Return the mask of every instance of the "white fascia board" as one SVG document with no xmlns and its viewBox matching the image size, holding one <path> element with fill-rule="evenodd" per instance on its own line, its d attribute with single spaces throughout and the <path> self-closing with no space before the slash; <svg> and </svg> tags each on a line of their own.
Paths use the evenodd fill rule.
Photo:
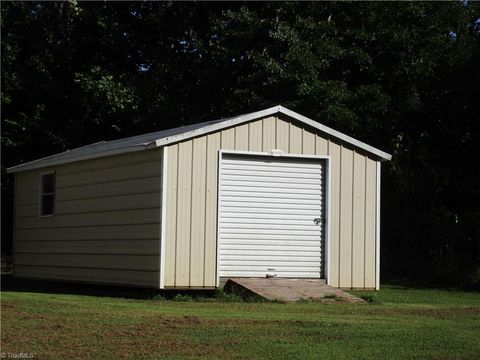
<svg viewBox="0 0 480 360">
<path fill-rule="evenodd" d="M 173 143 L 181 141 L 194 137 L 221 130 L 230 127 L 234 126 L 257 119 L 275 114 L 279 112 L 279 105 L 274 107 L 256 112 L 239 116 L 214 124 L 206 126 L 202 128 L 196 129 L 188 132 L 159 139 L 155 141 L 157 147 L 164 146 Z"/>
<path fill-rule="evenodd" d="M 281 106 L 279 106 L 279 112 L 291 117 L 323 132 L 354 146 L 376 155 L 384 160 L 391 160 L 392 156 L 389 154 L 371 146 L 347 135 L 326 126 L 295 112 Z"/>
<path fill-rule="evenodd" d="M 58 165 L 79 161 L 84 160 L 120 154 L 139 151 L 144 150 L 151 148 L 148 144 L 140 145 L 114 149 L 100 152 L 93 152 L 81 154 L 77 154 L 71 157 L 67 157 L 58 159 L 54 159 L 55 156 L 56 158 L 59 154 L 54 155 L 40 159 L 41 161 L 37 160 L 7 168 L 7 173 L 15 173 Z"/>
</svg>

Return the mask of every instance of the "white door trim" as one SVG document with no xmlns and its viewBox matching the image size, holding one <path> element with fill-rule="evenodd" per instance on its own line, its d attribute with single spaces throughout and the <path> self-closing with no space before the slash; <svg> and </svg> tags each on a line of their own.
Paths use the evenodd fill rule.
<svg viewBox="0 0 480 360">
<path fill-rule="evenodd" d="M 221 201 L 220 183 L 221 179 L 223 154 L 227 154 L 250 155 L 255 156 L 289 158 L 307 158 L 321 160 L 325 160 L 325 167 L 327 174 L 325 188 L 325 194 L 326 198 L 325 205 L 325 251 L 326 253 L 324 257 L 325 261 L 324 267 L 325 279 L 328 285 L 330 282 L 329 276 L 330 272 L 330 208 L 331 194 L 330 196 L 331 182 L 331 156 L 325 155 L 315 155 L 293 154 L 285 153 L 273 150 L 266 152 L 254 152 L 246 151 L 224 150 L 220 149 L 218 154 L 217 183 L 217 221 L 216 244 L 216 286 L 218 287 L 220 283 L 219 268 L 219 237 L 220 229 Z"/>
</svg>

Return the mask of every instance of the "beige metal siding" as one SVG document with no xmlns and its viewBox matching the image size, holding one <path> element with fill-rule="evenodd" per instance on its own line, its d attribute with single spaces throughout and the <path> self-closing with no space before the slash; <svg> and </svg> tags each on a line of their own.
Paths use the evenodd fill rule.
<svg viewBox="0 0 480 360">
<path fill-rule="evenodd" d="M 303 140 L 302 128 L 292 123 L 291 122 L 289 132 L 290 130 L 289 143 L 289 153 L 294 154 L 302 154 Z"/>
<path fill-rule="evenodd" d="M 376 247 L 375 239 L 376 233 L 376 163 L 373 159 L 366 158 L 366 185 L 365 208 L 365 288 L 375 288 L 376 270 L 375 265 Z"/>
<path fill-rule="evenodd" d="M 340 231 L 339 255 L 340 259 L 340 281 L 339 286 L 347 288 L 351 287 L 352 281 L 351 271 L 352 257 L 352 207 L 353 203 L 352 199 L 353 183 L 353 152 L 343 147 L 341 149 L 340 174 Z"/>
<path fill-rule="evenodd" d="M 249 123 L 249 141 L 247 149 L 251 151 L 262 151 L 263 129 L 263 121 L 259 120 Z M 240 147 L 236 150 L 245 150 L 245 148 L 240 148 Z"/>
<path fill-rule="evenodd" d="M 190 282 L 191 248 L 191 225 L 192 221 L 191 206 L 191 191 L 193 183 L 192 171 L 193 163 L 192 158 L 193 140 L 179 144 L 178 159 L 178 176 L 177 205 L 176 234 L 177 238 L 176 247 L 176 273 L 175 280 L 178 287 L 188 286 Z"/>
<path fill-rule="evenodd" d="M 330 264 L 328 267 L 329 275 L 328 273 L 329 284 L 335 286 L 339 286 L 340 268 L 340 227 L 341 223 L 340 208 L 340 187 L 341 171 L 340 167 L 341 163 L 341 146 L 329 141 L 328 144 L 328 154 L 331 158 L 331 163 L 330 167 L 331 171 L 330 178 L 330 191 L 330 201 Z"/>
<path fill-rule="evenodd" d="M 167 151 L 168 156 L 167 163 L 167 172 L 165 180 L 167 183 L 168 188 L 166 201 L 168 205 L 166 213 L 166 226 L 165 233 L 166 239 L 176 239 L 177 233 L 177 225 L 176 221 L 177 217 L 177 200 L 178 186 L 177 182 L 178 176 L 178 144 L 173 144 Z M 164 278 L 165 284 L 175 284 L 176 250 L 176 241 L 166 241 L 164 245 L 165 249 L 165 262 L 164 266 L 165 272 Z"/>
<path fill-rule="evenodd" d="M 340 142 L 333 140 L 282 115 L 253 121 L 242 125 L 168 146 L 167 201 L 165 287 L 214 287 L 216 283 L 217 186 L 218 180 L 218 150 L 263 151 L 278 149 L 291 154 L 306 154 L 327 155 L 331 156 L 330 223 L 330 266 L 329 281 L 332 286 L 367 288 L 375 288 L 375 233 L 376 193 L 375 160 L 371 159 Z"/>
<path fill-rule="evenodd" d="M 221 143 L 221 137 L 219 132 L 214 134 L 208 135 L 207 142 L 207 151 L 206 155 L 207 159 L 206 186 L 205 229 L 205 247 L 204 252 L 205 256 L 204 271 L 204 277 L 203 286 L 210 286 L 216 282 L 216 248 L 217 244 L 216 239 L 217 226 L 216 215 L 212 216 L 212 214 L 216 214 L 217 209 L 218 179 L 218 161 L 217 156 Z"/>
<path fill-rule="evenodd" d="M 315 134 L 310 132 L 307 130 L 303 129 L 303 134 L 302 144 L 303 148 L 302 149 L 302 153 L 306 155 L 315 155 Z"/>
<path fill-rule="evenodd" d="M 27 277 L 157 287 L 159 282 L 159 247 L 161 200 L 161 149 L 108 157 L 56 166 L 51 168 L 17 173 L 16 178 L 17 193 L 15 207 L 15 275 Z M 55 216 L 39 218 L 39 175 L 47 171 L 56 171 L 56 183 Z"/>
<path fill-rule="evenodd" d="M 354 155 L 354 169 L 353 173 L 355 177 L 353 184 L 353 204 L 352 215 L 353 219 L 352 236 L 352 287 L 356 288 L 360 288 L 364 287 L 365 277 L 364 278 L 365 238 L 365 161 L 366 161 L 365 157 L 355 152 Z"/>
<path fill-rule="evenodd" d="M 204 273 L 204 265 L 205 232 L 206 178 L 206 169 L 207 163 L 206 150 L 206 136 L 193 140 L 193 159 L 192 179 L 199 179 L 193 183 L 192 192 L 191 220 L 192 218 L 191 235 L 191 241 L 190 254 L 191 260 L 190 283 L 203 283 Z"/>
<path fill-rule="evenodd" d="M 268 151 L 271 149 L 275 149 L 276 147 L 276 138 L 275 140 L 276 132 L 276 119 L 272 117 L 263 120 L 262 137 L 263 141 L 262 142 L 262 147 L 263 151 Z"/>
</svg>

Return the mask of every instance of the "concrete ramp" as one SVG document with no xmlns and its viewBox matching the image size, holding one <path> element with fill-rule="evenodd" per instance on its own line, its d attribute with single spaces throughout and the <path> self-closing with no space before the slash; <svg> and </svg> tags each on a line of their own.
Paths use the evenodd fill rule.
<svg viewBox="0 0 480 360">
<path fill-rule="evenodd" d="M 324 280 L 320 279 L 298 279 L 276 278 L 229 278 L 225 285 L 225 289 L 232 292 L 259 296 L 268 300 L 274 301 L 295 302 L 302 300 L 324 302 L 330 303 L 337 302 L 360 303 L 366 303 L 364 300 L 357 297 L 337 288 L 332 287 L 326 284 Z"/>
</svg>

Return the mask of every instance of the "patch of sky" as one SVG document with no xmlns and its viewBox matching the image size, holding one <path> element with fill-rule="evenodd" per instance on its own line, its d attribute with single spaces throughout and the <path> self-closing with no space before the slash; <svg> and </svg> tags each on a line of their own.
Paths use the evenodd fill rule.
<svg viewBox="0 0 480 360">
<path fill-rule="evenodd" d="M 138 71 L 143 72 L 147 72 L 150 68 L 151 66 L 148 64 L 146 64 L 142 63 L 144 64 L 139 64 L 137 67 Z"/>
</svg>

